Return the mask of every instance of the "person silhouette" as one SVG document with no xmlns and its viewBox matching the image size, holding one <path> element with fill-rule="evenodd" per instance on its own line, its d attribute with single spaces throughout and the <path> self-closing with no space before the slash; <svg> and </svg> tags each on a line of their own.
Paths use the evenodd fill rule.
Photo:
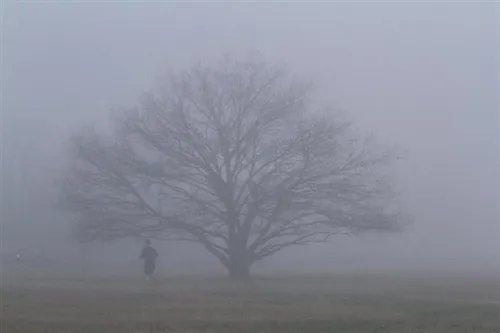
<svg viewBox="0 0 500 333">
<path fill-rule="evenodd" d="M 151 241 L 147 238 L 145 247 L 142 250 L 140 258 L 144 260 L 144 273 L 148 282 L 152 282 L 152 278 L 155 268 L 156 264 L 156 260 L 158 256 L 158 251 L 157 253 L 156 249 L 151 246 Z"/>
</svg>

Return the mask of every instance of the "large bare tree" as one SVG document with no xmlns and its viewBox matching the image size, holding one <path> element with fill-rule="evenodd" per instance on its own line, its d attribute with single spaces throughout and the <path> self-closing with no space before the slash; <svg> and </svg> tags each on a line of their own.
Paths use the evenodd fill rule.
<svg viewBox="0 0 500 333">
<path fill-rule="evenodd" d="M 341 233 L 355 234 L 366 231 L 389 231 L 400 227 L 398 214 L 387 211 L 391 192 L 387 178 L 389 165 L 395 156 L 358 134 L 350 123 L 329 110 L 313 110 L 309 85 L 292 78 L 283 66 L 273 66 L 257 59 L 241 61 L 226 59 L 214 67 L 196 66 L 189 70 L 166 77 L 158 89 L 143 96 L 137 106 L 115 113 L 112 119 L 114 130 L 107 136 L 98 135 L 95 130 L 84 130 L 73 138 L 71 148 L 71 162 L 63 181 L 62 198 L 65 207 L 77 215 L 77 232 L 82 239 L 97 240 L 131 237 L 153 237 L 161 239 L 173 239 L 199 243 L 225 266 L 232 277 L 247 277 L 253 263 L 292 246 L 326 241 L 329 236 Z"/>
</svg>

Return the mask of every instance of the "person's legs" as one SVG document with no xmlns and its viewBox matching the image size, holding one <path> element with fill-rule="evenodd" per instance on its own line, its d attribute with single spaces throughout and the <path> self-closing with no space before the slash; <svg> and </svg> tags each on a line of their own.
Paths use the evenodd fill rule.
<svg viewBox="0 0 500 333">
<path fill-rule="evenodd" d="M 146 262 L 148 263 L 145 263 L 144 271 L 146 278 L 146 279 L 148 283 L 152 282 L 152 276 L 155 268 L 155 264 L 151 262 Z"/>
</svg>

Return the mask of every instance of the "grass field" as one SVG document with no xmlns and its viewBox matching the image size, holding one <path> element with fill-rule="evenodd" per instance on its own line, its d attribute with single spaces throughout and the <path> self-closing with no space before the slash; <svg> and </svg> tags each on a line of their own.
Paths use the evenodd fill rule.
<svg viewBox="0 0 500 333">
<path fill-rule="evenodd" d="M 207 279 L 183 277 L 158 280 L 150 286 L 139 280 L 46 278 L 28 279 L 4 279 L 2 283 L 1 316 L 2 332 L 64 333 L 167 332 L 348 332 L 500 332 L 500 287 L 497 280 L 483 280 L 378 276 L 354 275 L 350 276 L 286 277 L 260 278 L 247 282 L 234 282 L 223 279 Z"/>
</svg>

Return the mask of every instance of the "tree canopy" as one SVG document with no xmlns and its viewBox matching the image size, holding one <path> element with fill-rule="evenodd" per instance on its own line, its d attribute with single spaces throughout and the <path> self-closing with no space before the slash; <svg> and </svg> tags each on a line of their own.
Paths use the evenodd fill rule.
<svg viewBox="0 0 500 333">
<path fill-rule="evenodd" d="M 112 116 L 113 130 L 105 136 L 92 129 L 83 130 L 72 137 L 70 165 L 63 177 L 61 198 L 64 207 L 75 214 L 78 234 L 81 238 L 89 240 L 106 240 L 129 237 L 151 237 L 161 239 L 173 239 L 199 243 L 228 269 L 231 276 L 240 277 L 248 276 L 250 266 L 255 262 L 292 246 L 325 241 L 332 235 L 395 230 L 402 226 L 398 212 L 389 209 L 393 201 L 389 167 L 396 156 L 373 140 L 358 133 L 351 122 L 341 117 L 330 108 L 315 109 L 312 105 L 311 85 L 291 77 L 285 67 L 271 65 L 259 59 L 242 60 L 225 59 L 214 66 L 194 66 L 188 70 L 168 75 L 157 89 L 142 96 L 137 106 L 121 110 Z"/>
</svg>

